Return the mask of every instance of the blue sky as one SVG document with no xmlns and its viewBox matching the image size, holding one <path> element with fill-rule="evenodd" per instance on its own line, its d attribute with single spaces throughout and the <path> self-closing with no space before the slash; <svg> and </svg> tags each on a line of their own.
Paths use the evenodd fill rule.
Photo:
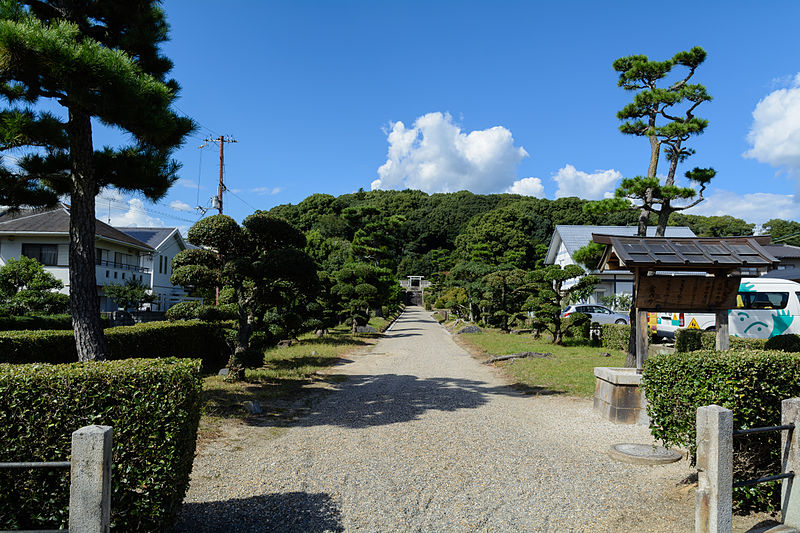
<svg viewBox="0 0 800 533">
<path fill-rule="evenodd" d="M 799 2 L 696 2 L 691 5 L 644 2 L 545 2 L 231 1 L 224 3 L 178 0 L 165 3 L 172 39 L 163 49 L 176 65 L 172 74 L 183 87 L 177 107 L 201 125 L 175 157 L 182 163 L 181 180 L 158 205 L 107 193 L 98 203 L 98 216 L 118 224 L 187 226 L 200 217 L 194 206 L 208 206 L 216 191 L 218 148 L 197 149 L 206 137 L 233 135 L 239 143 L 226 146 L 225 212 L 240 220 L 257 208 L 297 202 L 314 193 L 344 194 L 363 188 L 421 188 L 429 192 L 466 189 L 481 193 L 515 191 L 551 198 L 566 195 L 599 198 L 616 187 L 619 178 L 645 174 L 649 156 L 648 141 L 619 134 L 616 113 L 633 96 L 617 87 L 613 59 L 639 53 L 660 61 L 698 44 L 709 54 L 694 78 L 715 98 L 697 112 L 711 122 L 705 133 L 689 143 L 697 152 L 681 169 L 712 166 L 718 173 L 707 194 L 710 199 L 691 211 L 700 214 L 731 214 L 758 223 L 774 217 L 800 218 L 800 202 L 795 200 L 800 178 L 800 43 L 796 38 Z M 107 143 L 114 135 L 98 130 L 95 144 Z"/>
</svg>

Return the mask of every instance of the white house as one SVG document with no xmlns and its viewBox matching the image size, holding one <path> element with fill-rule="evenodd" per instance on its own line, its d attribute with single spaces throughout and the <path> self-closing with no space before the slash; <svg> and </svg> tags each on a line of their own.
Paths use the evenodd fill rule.
<svg viewBox="0 0 800 533">
<path fill-rule="evenodd" d="M 139 281 L 159 294 L 159 299 L 153 306 L 153 310 L 165 310 L 180 299 L 185 293 L 182 288 L 169 285 L 169 263 L 176 252 L 187 247 L 176 228 L 145 228 L 151 231 L 155 230 L 162 238 L 154 237 L 146 239 L 157 244 L 143 241 L 127 231 L 122 231 L 96 219 L 96 273 L 97 291 L 101 311 L 113 311 L 118 307 L 103 294 L 103 286 L 114 283 L 122 284 L 131 279 Z M 69 293 L 69 208 L 62 204 L 55 208 L 21 209 L 15 213 L 7 210 L 0 213 L 0 267 L 9 259 L 24 256 L 35 258 L 44 265 L 45 269 L 64 283 L 63 293 Z"/>
<path fill-rule="evenodd" d="M 592 233 L 628 236 L 633 236 L 637 234 L 638 228 L 633 226 L 556 225 L 545 259 L 545 264 L 556 264 L 563 267 L 570 264 L 578 264 L 572 259 L 574 252 L 592 242 Z M 632 296 L 633 288 L 633 274 L 627 270 L 621 271 L 609 271 L 599 272 L 594 270 L 589 272 L 601 279 L 594 292 L 589 298 L 587 303 L 602 303 L 601 298 L 626 294 Z M 690 228 L 682 226 L 668 226 L 665 230 L 665 237 L 696 237 Z M 656 227 L 648 227 L 647 236 L 655 236 Z"/>
<path fill-rule="evenodd" d="M 143 265 L 150 270 L 150 285 L 158 298 L 153 304 L 153 310 L 163 311 L 175 304 L 192 298 L 187 298 L 185 289 L 170 283 L 169 278 L 172 272 L 171 263 L 174 256 L 179 252 L 189 247 L 182 237 L 178 228 L 170 227 L 159 228 L 141 227 L 117 227 L 120 231 L 146 244 L 154 249 L 154 254 L 143 259 Z"/>
</svg>

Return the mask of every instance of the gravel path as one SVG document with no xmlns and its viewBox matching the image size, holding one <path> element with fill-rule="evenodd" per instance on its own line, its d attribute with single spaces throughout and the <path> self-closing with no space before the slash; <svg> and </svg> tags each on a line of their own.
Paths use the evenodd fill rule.
<svg viewBox="0 0 800 533">
<path fill-rule="evenodd" d="M 677 484 L 692 472 L 686 461 L 664 466 L 637 466 L 611 461 L 605 452 L 612 443 L 653 441 L 645 427 L 612 425 L 594 414 L 589 400 L 558 396 L 526 396 L 506 386 L 494 370 L 478 363 L 455 344 L 447 332 L 420 308 L 409 308 L 379 343 L 334 371 L 348 378 L 335 385 L 336 392 L 318 395 L 306 415 L 275 438 L 276 428 L 230 424 L 224 428 L 224 436 L 207 445 L 196 458 L 189 492 L 176 531 L 286 531 L 309 532 L 336 531 L 633 531 L 648 532 L 693 531 L 694 493 Z"/>
</svg>

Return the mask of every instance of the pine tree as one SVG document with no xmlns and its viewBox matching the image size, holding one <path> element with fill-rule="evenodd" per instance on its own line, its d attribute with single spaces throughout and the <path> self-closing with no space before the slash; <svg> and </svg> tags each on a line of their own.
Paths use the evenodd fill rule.
<svg viewBox="0 0 800 533">
<path fill-rule="evenodd" d="M 68 196 L 70 207 L 70 302 L 79 360 L 104 359 L 109 355 L 99 318 L 95 271 L 95 197 L 105 186 L 142 194 L 153 201 L 162 197 L 176 178 L 179 167 L 170 154 L 195 127 L 192 121 L 175 113 L 170 107 L 178 92 L 178 83 L 166 77 L 173 64 L 160 54 L 159 45 L 167 39 L 167 23 L 157 0 L 28 0 L 3 2 L 0 6 L 0 95 L 10 103 L 0 117 L 0 150 L 23 152 L 13 167 L 0 167 L 0 203 L 8 205 L 53 205 L 60 196 Z M 91 118 L 131 134 L 130 146 L 94 150 Z M 49 100 L 63 107 L 63 118 L 35 107 Z"/>
</svg>

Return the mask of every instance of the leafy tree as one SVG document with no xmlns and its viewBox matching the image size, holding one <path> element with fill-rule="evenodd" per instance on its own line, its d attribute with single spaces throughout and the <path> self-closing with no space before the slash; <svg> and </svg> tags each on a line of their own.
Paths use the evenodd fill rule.
<svg viewBox="0 0 800 533">
<path fill-rule="evenodd" d="M 619 74 L 618 85 L 625 90 L 636 92 L 632 101 L 616 114 L 623 123 L 619 128 L 623 134 L 646 137 L 651 145 L 647 175 L 623 179 L 613 198 L 599 201 L 589 205 L 588 209 L 596 212 L 629 209 L 633 203 L 639 210 L 638 235 L 645 236 L 651 214 L 657 215 L 657 236 L 663 236 L 670 215 L 702 202 L 704 189 L 716 173 L 712 168 L 696 168 L 685 173 L 685 178 L 699 186 L 699 190 L 689 187 L 679 187 L 675 181 L 678 164 L 695 152 L 684 144 L 693 136 L 702 134 L 709 122 L 694 115 L 698 106 L 712 99 L 703 85 L 689 83 L 696 70 L 706 59 L 706 52 L 699 46 L 677 53 L 673 58 L 662 62 L 649 60 L 647 56 L 637 55 L 619 58 L 612 65 Z M 686 75 L 666 87 L 658 87 L 677 65 L 686 68 Z M 657 174 L 662 149 L 669 165 L 663 185 Z M 694 201 L 683 206 L 672 205 L 674 200 L 690 200 L 696 197 Z"/>
<path fill-rule="evenodd" d="M 585 274 L 584 270 L 578 265 L 567 265 L 563 269 L 558 265 L 551 265 L 531 272 L 529 276 L 532 292 L 526 304 L 526 308 L 535 314 L 534 324 L 538 329 L 546 331 L 552 334 L 554 344 L 563 344 L 563 338 L 571 329 L 581 325 L 580 321 L 565 319 L 561 317 L 562 311 L 573 296 L 591 289 L 600 281 L 597 277 Z M 579 278 L 575 283 L 567 287 L 564 286 L 565 282 L 575 278 Z"/>
<path fill-rule="evenodd" d="M 335 282 L 331 290 L 332 294 L 338 298 L 341 309 L 340 322 L 350 322 L 352 333 L 356 333 L 358 325 L 366 324 L 369 318 L 371 309 L 379 308 L 388 302 L 390 297 L 390 284 L 396 283 L 388 270 L 381 268 L 369 263 L 359 262 L 349 262 L 333 275 Z"/>
<path fill-rule="evenodd" d="M 123 284 L 109 284 L 103 287 L 103 291 L 106 296 L 113 301 L 122 309 L 138 309 L 144 304 L 156 301 L 156 295 L 152 291 L 139 280 L 129 279 Z"/>
<path fill-rule="evenodd" d="M 9 258 L 4 266 L 0 267 L 0 298 L 3 302 L 0 307 L 12 314 L 19 315 L 26 313 L 33 312 L 52 314 L 65 313 L 69 308 L 69 299 L 67 295 L 55 292 L 63 288 L 63 283 L 44 269 L 43 265 L 33 258 L 22 256 L 18 259 Z"/>
<path fill-rule="evenodd" d="M 796 246 L 800 246 L 800 222 L 794 221 L 789 221 L 781 219 L 770 219 L 762 225 L 762 232 L 771 236 L 773 242 L 781 244 L 787 244 Z"/>
<path fill-rule="evenodd" d="M 465 289 L 467 293 L 468 316 L 470 321 L 473 323 L 483 310 L 482 305 L 485 289 L 483 283 L 483 278 L 497 268 L 493 266 L 483 263 L 471 261 L 457 263 L 446 277 L 445 286 L 450 287 L 461 287 Z"/>
<path fill-rule="evenodd" d="M 5 1 L 0 8 L 0 93 L 9 103 L 0 120 L 0 150 L 27 150 L 18 160 L 16 167 L 0 167 L 0 205 L 53 205 L 61 194 L 70 197 L 70 304 L 79 360 L 106 359 L 109 353 L 100 322 L 95 280 L 95 196 L 105 186 L 139 192 L 153 200 L 161 198 L 175 179 L 179 165 L 169 156 L 194 126 L 190 119 L 177 115 L 169 108 L 179 90 L 176 81 L 165 78 L 173 65 L 159 52 L 159 45 L 167 39 L 167 24 L 157 0 L 110 1 L 50 0 Z M 91 118 L 129 133 L 133 144 L 117 149 L 94 150 Z M 60 105 L 65 118 L 29 106 L 46 101 Z"/>
<path fill-rule="evenodd" d="M 237 334 L 234 350 L 229 362 L 230 380 L 244 379 L 242 362 L 250 347 L 250 338 L 254 330 L 266 328 L 275 322 L 264 318 L 296 314 L 298 298 L 312 298 L 319 287 L 315 263 L 303 250 L 306 244 L 303 234 L 287 222 L 259 211 L 245 218 L 241 226 L 227 215 L 215 215 L 200 220 L 189 229 L 187 241 L 203 248 L 182 250 L 173 258 L 171 282 L 178 285 L 211 287 L 220 282 L 232 292 L 232 299 L 237 305 Z M 277 324 L 283 327 L 290 322 L 285 317 Z"/>
<path fill-rule="evenodd" d="M 484 289 L 483 299 L 485 311 L 484 316 L 485 321 L 499 328 L 506 333 L 510 330 L 510 325 L 516 320 L 524 317 L 523 307 L 527 296 L 526 291 L 528 286 L 526 282 L 526 272 L 520 269 L 500 269 L 486 275 L 480 280 Z"/>
<path fill-rule="evenodd" d="M 719 216 L 710 216 L 692 215 L 680 213 L 674 213 L 670 216 L 669 223 L 670 226 L 688 226 L 698 237 L 725 237 L 732 236 L 753 235 L 755 224 L 751 224 L 741 219 L 733 217 L 729 215 Z"/>
<path fill-rule="evenodd" d="M 463 318 L 467 316 L 468 306 L 468 296 L 466 290 L 462 287 L 451 287 L 445 289 L 436 299 L 433 306 L 439 309 L 447 309 L 457 316 Z"/>
<path fill-rule="evenodd" d="M 585 246 L 575 251 L 572 257 L 575 262 L 581 264 L 589 271 L 596 270 L 598 267 L 606 246 L 598 243 L 590 242 Z"/>
</svg>

